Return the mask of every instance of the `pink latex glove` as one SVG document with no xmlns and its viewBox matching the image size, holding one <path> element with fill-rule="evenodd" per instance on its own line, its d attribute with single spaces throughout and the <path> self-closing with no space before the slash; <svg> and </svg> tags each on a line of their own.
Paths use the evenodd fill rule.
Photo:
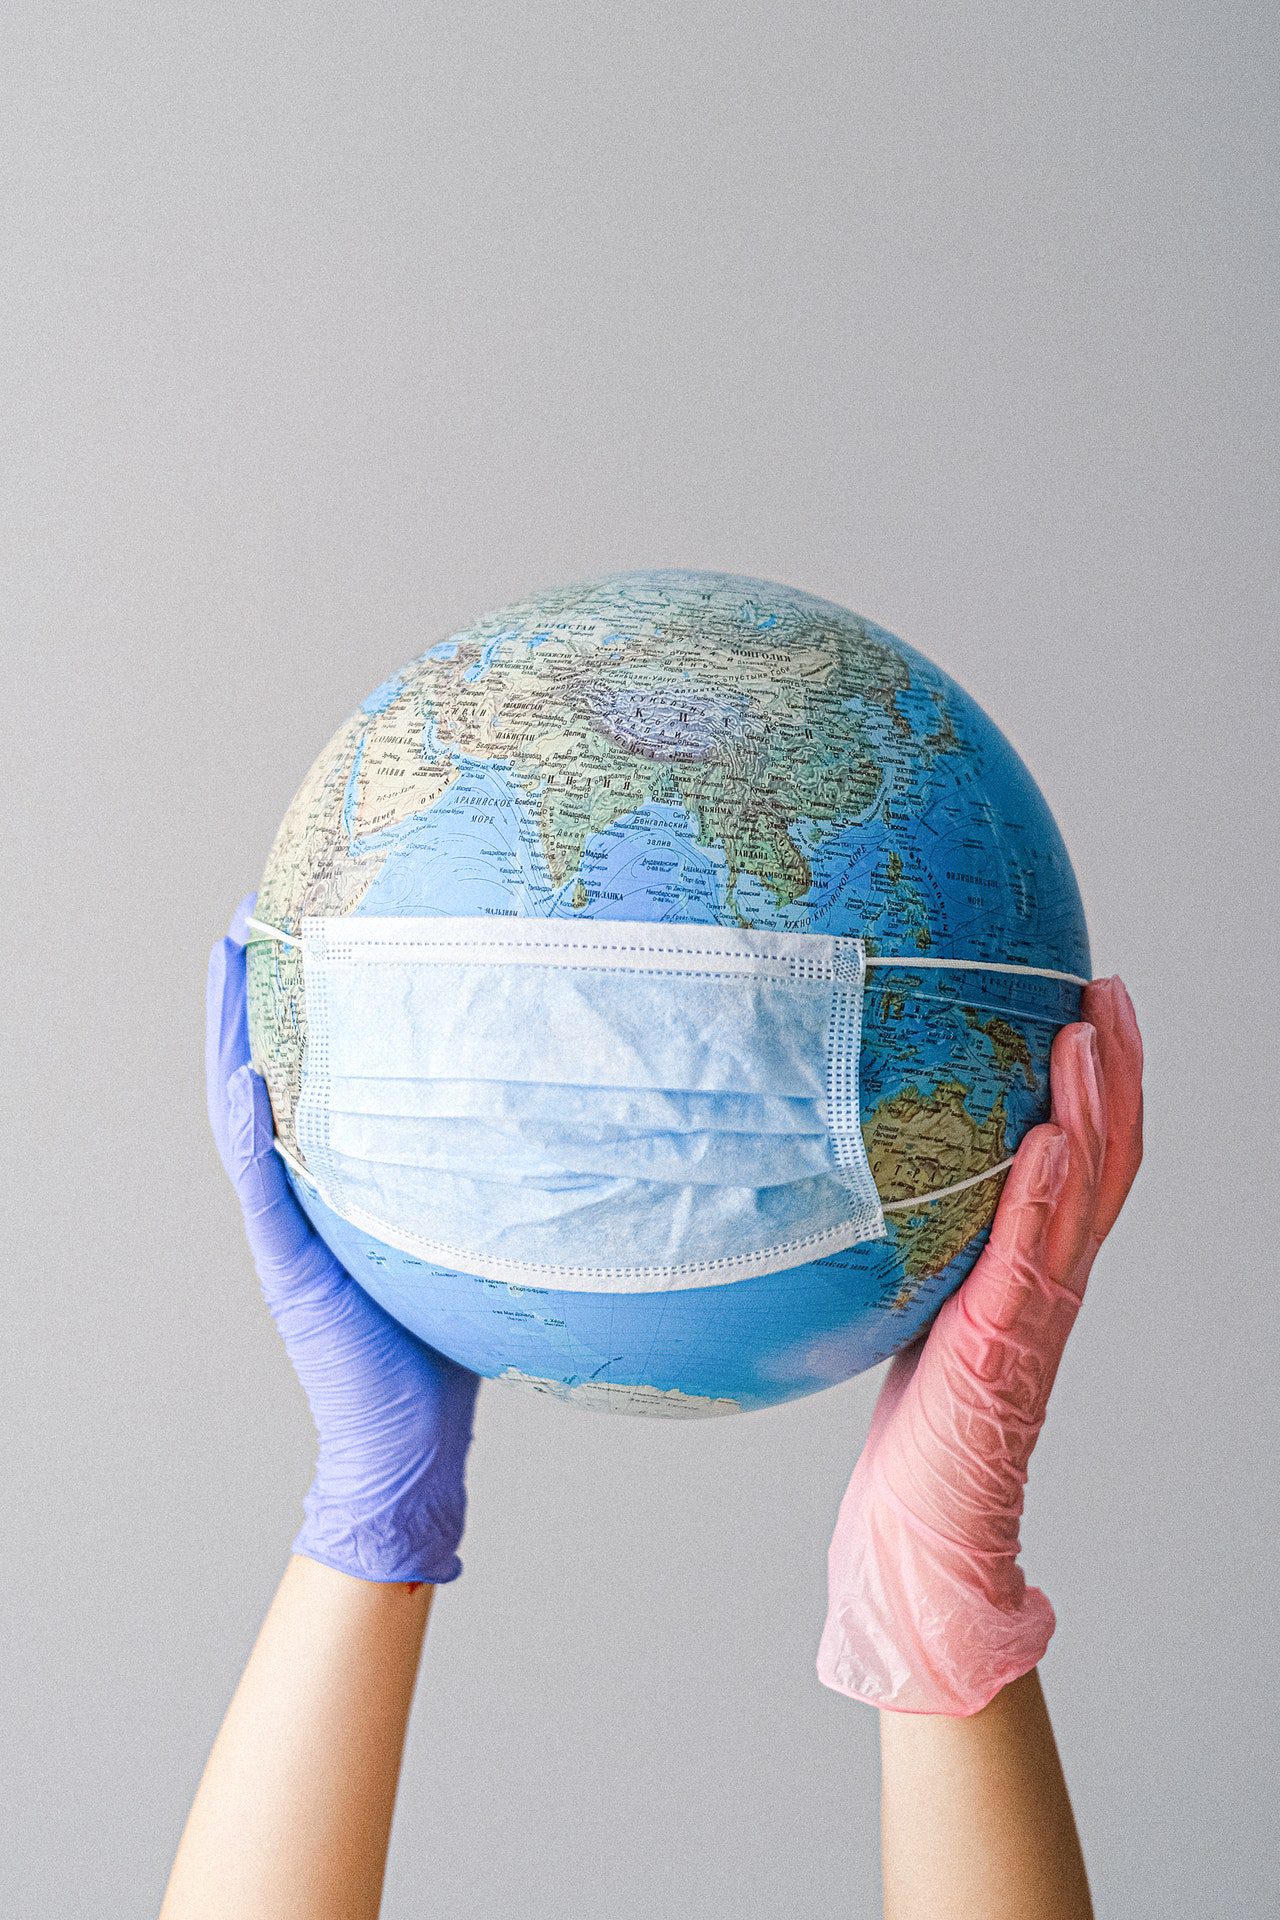
<svg viewBox="0 0 1280 1920">
<path fill-rule="evenodd" d="M 1129 996 L 1118 978 L 1090 984 L 1082 999 L 1082 1021 L 1059 1031 L 1051 1056 L 1052 1121 L 1029 1132 L 1010 1171 L 987 1246 L 961 1288 L 943 1305 L 926 1338 L 895 1358 L 883 1385 L 868 1438 L 843 1501 L 829 1555 L 829 1612 L 817 1659 L 822 1683 L 869 1704 L 909 1712 L 970 1716 L 1039 1662 L 1055 1627 L 1054 1612 L 1043 1592 L 1027 1585 L 1017 1559 L 1027 1464 L 1045 1418 L 1048 1397 L 1099 1246 L 1114 1222 L 1136 1174 L 1142 1153 L 1142 1044 Z"/>
</svg>

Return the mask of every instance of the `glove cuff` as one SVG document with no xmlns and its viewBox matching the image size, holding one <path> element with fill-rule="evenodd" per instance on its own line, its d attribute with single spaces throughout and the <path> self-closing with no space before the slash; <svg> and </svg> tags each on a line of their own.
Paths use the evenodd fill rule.
<svg viewBox="0 0 1280 1920">
<path fill-rule="evenodd" d="M 829 1562 L 829 1609 L 817 1659 L 818 1678 L 828 1687 L 881 1709 L 966 1717 L 981 1711 L 1004 1686 L 1039 1664 L 1055 1628 L 1055 1615 L 1042 1591 L 1027 1586 L 1013 1555 L 964 1552 L 925 1529 L 904 1525 L 900 1513 L 864 1515 L 855 1542 L 834 1547 Z"/>
<path fill-rule="evenodd" d="M 358 1518 L 321 1502 L 312 1491 L 304 1504 L 306 1517 L 291 1550 L 356 1578 L 377 1583 L 416 1582 L 444 1585 L 459 1577 L 462 1565 L 456 1549 L 462 1526 L 419 1529 L 413 1533 L 378 1516 Z"/>
</svg>

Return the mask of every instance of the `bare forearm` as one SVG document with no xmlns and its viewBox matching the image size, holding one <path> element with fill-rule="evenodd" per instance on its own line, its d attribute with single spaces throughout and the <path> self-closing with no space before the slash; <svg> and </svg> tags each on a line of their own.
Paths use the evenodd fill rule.
<svg viewBox="0 0 1280 1920">
<path fill-rule="evenodd" d="M 1084 1864 L 1065 1782 L 1037 1673 L 1033 1672 L 1003 1689 L 985 1710 L 970 1717 L 881 1713 L 884 1920 L 1091 1920 L 1092 1910 Z"/>
<path fill-rule="evenodd" d="M 181 1841 L 160 1920 L 350 1920 L 373 1920 L 378 1911 L 405 1731 L 433 1588 L 360 1581 L 303 1557 L 291 1559 L 215 1743 Z"/>
</svg>

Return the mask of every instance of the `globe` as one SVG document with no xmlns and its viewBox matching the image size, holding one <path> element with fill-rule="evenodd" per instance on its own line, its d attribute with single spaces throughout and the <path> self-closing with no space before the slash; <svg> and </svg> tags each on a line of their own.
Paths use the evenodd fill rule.
<svg viewBox="0 0 1280 1920">
<path fill-rule="evenodd" d="M 511 1284 L 433 1265 L 369 1236 L 330 1209 L 309 1172 L 294 1129 L 307 1043 L 303 961 L 298 946 L 260 939 L 249 948 L 249 1023 L 254 1062 L 265 1077 L 295 1193 L 319 1233 L 361 1286 L 415 1334 L 480 1374 L 601 1411 L 688 1417 L 763 1409 L 841 1382 L 910 1343 L 974 1264 L 991 1226 L 1005 1161 L 1048 1110 L 1048 1054 L 1056 1030 L 1079 1013 L 1079 985 L 1015 967 L 1088 975 L 1088 943 L 1079 893 L 1061 837 L 1028 769 L 980 707 L 922 654 L 856 613 L 781 585 L 718 574 L 646 570 L 537 594 L 438 641 L 374 691 L 321 752 L 284 817 L 261 879 L 257 917 L 295 936 L 305 916 L 486 916 L 653 921 L 860 936 L 887 963 L 868 973 L 860 1075 L 861 1129 L 885 1213 L 886 1235 L 778 1274 L 656 1293 L 595 1293 Z"/>
</svg>

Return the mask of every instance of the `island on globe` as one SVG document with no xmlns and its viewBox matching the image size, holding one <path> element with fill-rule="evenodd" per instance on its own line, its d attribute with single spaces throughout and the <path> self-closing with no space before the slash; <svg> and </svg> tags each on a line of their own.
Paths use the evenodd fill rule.
<svg viewBox="0 0 1280 1920">
<path fill-rule="evenodd" d="M 607 1294 L 515 1284 L 434 1265 L 375 1238 L 329 1209 L 310 1175 L 294 1128 L 308 1039 L 301 947 L 261 938 L 249 945 L 249 1019 L 253 1059 L 266 1080 L 294 1191 L 318 1231 L 362 1287 L 418 1336 L 479 1373 L 602 1411 L 694 1416 L 763 1408 L 845 1380 L 911 1342 L 971 1267 L 985 1241 L 1002 1183 L 996 1169 L 1048 1110 L 1048 1055 L 1055 1031 L 1078 1015 L 1079 986 L 1045 974 L 1088 975 L 1088 945 L 1079 892 L 1058 830 L 1025 765 L 976 703 L 923 655 L 857 614 L 784 586 L 716 574 L 650 570 L 540 593 L 437 642 L 373 692 L 320 753 L 283 820 L 261 880 L 256 917 L 295 938 L 307 916 L 470 916 L 647 921 L 855 936 L 887 964 L 867 973 L 860 1069 L 861 1132 L 885 1215 L 886 1234 L 792 1269 L 711 1286 Z"/>
</svg>

